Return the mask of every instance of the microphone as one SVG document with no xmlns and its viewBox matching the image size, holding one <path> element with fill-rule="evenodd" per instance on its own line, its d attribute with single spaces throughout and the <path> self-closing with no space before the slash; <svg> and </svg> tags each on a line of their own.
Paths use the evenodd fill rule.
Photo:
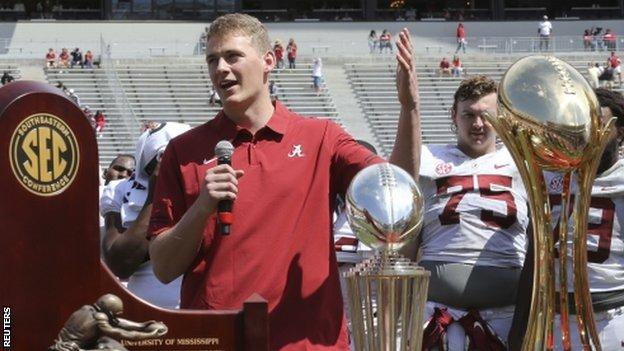
<svg viewBox="0 0 624 351">
<path fill-rule="evenodd" d="M 217 222 L 219 227 L 219 230 L 222 235 L 230 235 L 230 227 L 233 222 L 232 205 L 232 200 L 221 200 L 218 204 Z M 231 165 L 231 157 L 234 151 L 234 146 L 228 140 L 223 140 L 218 142 L 215 148 L 215 155 L 217 158 L 217 165 L 226 164 Z"/>
</svg>

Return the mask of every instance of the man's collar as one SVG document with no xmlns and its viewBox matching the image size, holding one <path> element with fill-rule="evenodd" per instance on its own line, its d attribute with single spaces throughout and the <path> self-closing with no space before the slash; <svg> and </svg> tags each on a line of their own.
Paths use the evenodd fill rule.
<svg viewBox="0 0 624 351">
<path fill-rule="evenodd" d="M 288 116 L 290 115 L 290 111 L 282 104 L 278 100 L 274 104 L 274 109 L 273 114 L 265 126 L 258 131 L 262 131 L 265 127 L 280 135 L 284 135 L 288 125 Z M 215 118 L 217 130 L 220 130 L 224 137 L 231 140 L 241 131 L 246 129 L 239 126 L 236 123 L 226 116 L 225 112 L 222 109 Z"/>
<path fill-rule="evenodd" d="M 291 112 L 283 105 L 278 101 L 274 101 L 274 110 L 273 114 L 265 126 L 273 131 L 281 135 L 284 135 L 286 131 L 288 123 L 288 119 L 287 117 Z"/>
</svg>

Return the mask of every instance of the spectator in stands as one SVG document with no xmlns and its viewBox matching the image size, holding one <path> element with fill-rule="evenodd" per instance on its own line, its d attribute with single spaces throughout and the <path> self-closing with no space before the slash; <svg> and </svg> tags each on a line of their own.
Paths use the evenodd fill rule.
<svg viewBox="0 0 624 351">
<path fill-rule="evenodd" d="M 603 42 L 604 46 L 607 50 L 614 51 L 615 51 L 616 45 L 616 39 L 617 41 L 616 35 L 610 30 L 612 29 L 606 29 L 606 31 L 604 35 L 603 36 Z"/>
<path fill-rule="evenodd" d="M 600 86 L 599 81 L 599 77 L 603 71 L 598 63 L 590 62 L 588 68 L 588 75 L 589 79 L 588 80 L 592 88 L 599 88 Z"/>
<path fill-rule="evenodd" d="M 3 86 L 15 80 L 13 76 L 7 71 L 4 71 L 4 72 L 0 80 L 0 81 Z"/>
<path fill-rule="evenodd" d="M 172 140 L 164 153 L 155 191 L 149 233 L 151 239 L 149 253 L 157 276 L 165 282 L 184 274 L 181 307 L 199 309 L 238 309 L 252 290 L 268 300 L 270 350 L 348 350 L 348 342 L 337 268 L 331 237 L 331 213 L 335 194 L 343 194 L 357 170 L 384 161 L 360 145 L 334 122 L 299 116 L 278 102 L 272 105 L 268 92 L 269 76 L 276 62 L 265 27 L 255 18 L 244 14 L 227 14 L 212 21 L 206 52 L 210 79 L 223 98 L 223 110 L 211 120 Z M 399 34 L 399 67 L 396 74 L 399 100 L 402 104 L 396 141 L 390 160 L 413 173 L 420 166 L 413 163 L 420 146 L 418 99 L 412 95 L 416 81 L 412 79 L 414 69 L 409 32 L 405 29 Z M 218 201 L 232 200 L 234 222 L 230 236 L 221 235 L 215 221 L 218 216 L 216 212 Z M 234 146 L 231 165 L 217 165 L 210 150 L 222 139 L 231 139 Z M 233 64 L 228 61 L 230 49 L 242 54 Z"/>
<path fill-rule="evenodd" d="M 604 44 L 602 40 L 601 39 L 602 31 L 602 27 L 594 27 L 592 31 L 592 42 L 593 50 L 596 51 L 599 49 L 602 51 L 604 50 Z"/>
<path fill-rule="evenodd" d="M 103 136 L 103 131 L 106 124 L 106 118 L 104 114 L 101 110 L 97 110 L 94 118 L 95 120 L 95 130 L 99 139 Z"/>
<path fill-rule="evenodd" d="M 93 53 L 89 50 L 85 53 L 84 58 L 84 67 L 89 68 L 93 68 L 93 57 L 94 59 Z"/>
<path fill-rule="evenodd" d="M 452 65 L 451 69 L 453 77 L 460 77 L 462 74 L 463 69 L 461 61 L 458 55 L 453 56 Z"/>
<path fill-rule="evenodd" d="M 217 104 L 220 106 L 222 105 L 220 97 L 215 88 L 213 86 L 209 94 L 209 104 L 212 108 L 213 107 Z"/>
<path fill-rule="evenodd" d="M 62 68 L 69 68 L 70 64 L 70 56 L 69 52 L 67 48 L 62 48 L 62 50 L 59 56 L 59 61 L 58 66 Z"/>
<path fill-rule="evenodd" d="M 108 185 L 110 181 L 129 178 L 134 172 L 135 166 L 135 160 L 133 155 L 125 154 L 120 154 L 114 158 L 108 168 L 103 171 L 102 177 L 104 181 L 104 185 Z"/>
<path fill-rule="evenodd" d="M 546 50 L 547 51 L 549 50 L 550 38 L 552 34 L 553 28 L 552 23 L 548 20 L 548 16 L 544 15 L 543 17 L 543 21 L 540 22 L 538 28 L 538 33 L 540 40 L 539 47 L 540 51 Z"/>
<path fill-rule="evenodd" d="M 378 38 L 375 30 L 371 30 L 368 37 L 368 41 L 369 51 L 371 54 L 374 53 L 376 48 L 378 44 Z"/>
<path fill-rule="evenodd" d="M 80 99 L 73 89 L 69 89 L 65 91 L 70 99 L 71 98 L 78 106 L 81 106 L 81 102 Z M 88 106 L 85 107 L 88 109 Z"/>
<path fill-rule="evenodd" d="M 96 125 L 95 116 L 93 112 L 90 108 L 91 107 L 87 105 L 83 108 L 83 112 L 85 116 L 94 130 L 96 129 Z M 69 89 L 72 90 L 74 89 Z"/>
<path fill-rule="evenodd" d="M 53 48 L 49 48 L 48 52 L 46 54 L 46 67 L 48 68 L 52 68 L 56 67 L 56 54 L 54 49 Z"/>
<path fill-rule="evenodd" d="M 451 65 L 449 61 L 448 61 L 446 57 L 443 57 L 439 64 L 439 74 L 442 76 L 446 75 L 447 76 L 451 76 Z"/>
<path fill-rule="evenodd" d="M 462 48 L 462 50 L 465 55 L 466 51 L 466 43 L 467 45 L 465 29 L 463 23 L 459 23 L 457 27 L 456 33 L 456 37 L 458 45 L 456 49 L 455 54 L 457 54 Z"/>
<path fill-rule="evenodd" d="M 620 87 L 622 83 L 621 72 L 621 61 L 614 51 L 612 51 L 610 56 L 607 61 L 607 67 L 609 67 L 613 72 L 613 77 L 614 79 L 617 74 L 618 80 L 618 84 Z"/>
<path fill-rule="evenodd" d="M 313 86 L 317 95 L 319 94 L 321 89 L 322 75 L 322 58 L 318 57 L 313 59 L 313 69 L 312 73 L 313 81 Z"/>
<path fill-rule="evenodd" d="M 602 70 L 602 71 L 599 77 L 599 80 L 601 87 L 611 89 L 613 86 L 614 73 L 612 68 L 608 65 Z"/>
<path fill-rule="evenodd" d="M 583 40 L 584 50 L 587 51 L 591 51 L 593 46 L 592 43 L 592 37 L 591 30 L 586 28 L 583 34 Z"/>
<path fill-rule="evenodd" d="M 128 289 L 144 300 L 163 308 L 177 308 L 179 304 L 179 293 L 181 278 L 165 286 L 159 282 L 154 275 L 148 255 L 148 242 L 146 238 L 149 220 L 152 208 L 152 197 L 156 178 L 159 173 L 160 161 L 167 145 L 171 139 L 190 129 L 188 125 L 178 123 L 169 122 L 156 125 L 154 129 L 147 130 L 142 134 L 137 143 L 135 157 L 137 161 L 137 169 L 129 179 L 110 183 L 103 191 L 100 201 L 100 210 L 105 219 L 106 231 L 102 246 L 104 259 L 114 274 L 121 278 L 128 278 Z"/>
<path fill-rule="evenodd" d="M 380 37 L 379 38 L 379 53 L 383 53 L 384 49 L 388 49 L 389 53 L 393 53 L 392 40 L 392 36 L 388 30 L 384 29 Z"/>
<path fill-rule="evenodd" d="M 278 87 L 272 79 L 269 84 L 269 92 L 272 103 L 278 100 L 278 95 L 279 89 Z"/>
<path fill-rule="evenodd" d="M 277 63 L 276 62 L 276 67 L 277 69 L 281 69 L 285 67 L 284 58 L 284 48 L 280 39 L 276 39 L 273 48 L 273 50 L 275 54 Z"/>
<path fill-rule="evenodd" d="M 206 45 L 207 33 L 208 27 L 205 27 L 205 30 L 201 33 L 199 43 L 199 49 L 200 53 L 205 54 Z"/>
<path fill-rule="evenodd" d="M 296 60 L 298 47 L 293 38 L 290 38 L 286 49 L 287 51 L 287 56 L 289 64 L 289 69 L 295 69 L 296 67 Z"/>
<path fill-rule="evenodd" d="M 72 68 L 76 65 L 80 65 L 82 69 L 84 66 L 83 59 L 83 55 L 79 48 L 77 46 L 71 53 L 71 58 L 72 56 L 71 63 L 71 68 Z"/>
</svg>

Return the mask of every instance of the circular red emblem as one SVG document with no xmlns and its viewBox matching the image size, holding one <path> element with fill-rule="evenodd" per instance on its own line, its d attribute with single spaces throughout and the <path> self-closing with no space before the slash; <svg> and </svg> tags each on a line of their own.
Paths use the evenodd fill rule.
<svg viewBox="0 0 624 351">
<path fill-rule="evenodd" d="M 450 163 L 441 163 L 436 166 L 435 170 L 438 175 L 445 175 L 451 172 L 453 165 Z"/>
</svg>

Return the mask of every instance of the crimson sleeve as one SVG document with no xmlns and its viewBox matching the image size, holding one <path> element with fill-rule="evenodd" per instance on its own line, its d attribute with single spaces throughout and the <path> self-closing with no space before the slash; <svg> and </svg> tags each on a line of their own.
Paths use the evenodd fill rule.
<svg viewBox="0 0 624 351">
<path fill-rule="evenodd" d="M 147 236 L 148 240 L 173 226 L 179 221 L 186 210 L 184 198 L 183 184 L 178 161 L 173 143 L 169 143 L 163 155 L 160 166 L 159 172 L 153 197 L 153 206 Z"/>
<path fill-rule="evenodd" d="M 348 187 L 354 176 L 362 169 L 370 165 L 380 163 L 386 162 L 385 160 L 360 144 L 350 135 L 339 126 L 332 122 L 328 122 L 326 137 L 326 143 L 330 146 L 332 155 L 331 178 L 331 185 L 335 192 L 339 194 L 345 194 Z"/>
</svg>

